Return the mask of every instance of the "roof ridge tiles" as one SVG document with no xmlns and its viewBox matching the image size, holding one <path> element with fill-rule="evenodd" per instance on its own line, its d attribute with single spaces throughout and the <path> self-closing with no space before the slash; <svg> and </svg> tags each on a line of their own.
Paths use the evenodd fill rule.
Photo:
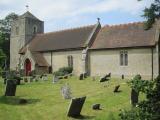
<svg viewBox="0 0 160 120">
<path fill-rule="evenodd" d="M 139 22 L 133 22 L 121 24 L 108 25 L 108 24 L 103 27 L 103 28 L 110 27 L 110 28 L 119 27 L 127 26 L 141 24 L 145 22 L 143 21 Z"/>
<path fill-rule="evenodd" d="M 82 26 L 70 28 L 59 30 L 54 31 L 45 33 L 40 33 L 36 35 L 44 35 L 49 34 L 62 32 L 66 31 L 70 31 L 78 29 L 87 28 L 95 25 L 97 24 L 92 24 L 88 25 Z"/>
</svg>

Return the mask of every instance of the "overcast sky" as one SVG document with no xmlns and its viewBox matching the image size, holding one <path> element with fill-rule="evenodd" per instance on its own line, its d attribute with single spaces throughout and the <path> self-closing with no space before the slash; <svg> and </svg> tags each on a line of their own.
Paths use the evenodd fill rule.
<svg viewBox="0 0 160 120">
<path fill-rule="evenodd" d="M 94 24 L 97 22 L 97 18 L 98 16 L 101 20 L 101 24 L 104 25 L 109 24 L 109 25 L 113 24 L 117 24 L 133 22 L 138 21 L 144 21 L 144 20 L 141 16 L 145 7 L 150 6 L 151 2 L 153 2 L 153 0 L 144 0 L 140 2 L 137 2 L 137 0 L 0 0 L 0 19 L 4 18 L 8 13 L 14 12 L 20 15 L 27 11 L 25 6 L 28 5 L 29 7 L 29 11 L 41 20 L 45 21 L 45 32 L 53 31 L 58 30 L 75 27 L 82 26 L 90 24 Z"/>
</svg>

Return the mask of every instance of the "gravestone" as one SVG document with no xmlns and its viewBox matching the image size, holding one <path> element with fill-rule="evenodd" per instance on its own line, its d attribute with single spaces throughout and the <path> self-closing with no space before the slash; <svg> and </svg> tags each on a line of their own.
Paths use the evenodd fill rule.
<svg viewBox="0 0 160 120">
<path fill-rule="evenodd" d="M 80 74 L 79 79 L 79 80 L 83 80 L 83 74 Z"/>
<path fill-rule="evenodd" d="M 72 98 L 71 95 L 72 94 L 71 91 L 70 86 L 66 83 L 65 85 L 61 87 L 61 93 L 64 99 L 71 99 Z"/>
<path fill-rule="evenodd" d="M 122 79 L 124 79 L 124 75 L 122 75 Z"/>
<path fill-rule="evenodd" d="M 52 84 L 53 83 L 54 83 L 58 82 L 59 78 L 57 76 L 53 76 Z"/>
<path fill-rule="evenodd" d="M 16 84 L 17 86 L 16 80 L 7 80 L 6 88 L 5 92 L 5 96 L 15 96 L 16 88 Z"/>
<path fill-rule="evenodd" d="M 100 78 L 100 82 L 110 81 L 109 80 L 111 76 L 111 73 L 110 73 L 108 74 L 107 74 L 104 76 Z"/>
<path fill-rule="evenodd" d="M 84 73 L 84 78 L 87 78 L 87 73 Z"/>
<path fill-rule="evenodd" d="M 21 82 L 22 78 L 18 76 L 14 76 L 15 81 L 16 79 L 17 85 L 20 85 L 20 80 Z"/>
<path fill-rule="evenodd" d="M 72 117 L 79 117 L 84 103 L 86 98 L 86 95 L 85 97 L 77 98 L 72 99 L 70 104 L 67 116 Z"/>
<path fill-rule="evenodd" d="M 94 104 L 92 107 L 93 110 L 102 110 L 100 108 L 100 104 Z"/>
<path fill-rule="evenodd" d="M 119 89 L 120 85 L 116 85 L 118 86 L 115 86 L 115 88 L 113 92 L 119 92 Z"/>
<path fill-rule="evenodd" d="M 47 75 L 43 75 L 42 78 L 43 81 L 47 81 L 48 80 L 47 77 L 48 79 Z"/>
<path fill-rule="evenodd" d="M 136 106 L 137 102 L 138 104 L 138 99 L 139 93 L 133 89 L 131 91 L 131 102 L 132 106 Z"/>
</svg>

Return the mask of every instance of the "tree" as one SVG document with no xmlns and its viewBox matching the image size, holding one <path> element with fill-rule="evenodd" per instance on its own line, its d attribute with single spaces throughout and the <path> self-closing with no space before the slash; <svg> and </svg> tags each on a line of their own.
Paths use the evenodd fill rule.
<svg viewBox="0 0 160 120">
<path fill-rule="evenodd" d="M 0 19 L 0 54 L 2 54 L 6 57 L 4 58 L 3 56 L 3 59 L 0 60 L 6 59 L 7 61 L 8 66 L 9 66 L 10 50 L 10 37 L 11 29 L 11 25 L 14 20 L 18 18 L 18 15 L 14 13 L 11 13 L 7 15 L 4 19 Z M 3 67 L 1 63 L 0 66 L 1 67 Z"/>
<path fill-rule="evenodd" d="M 155 23 L 156 19 L 159 19 L 160 17 L 160 0 L 154 0 L 154 1 L 150 6 L 149 8 L 145 8 L 144 10 L 144 14 L 141 16 L 147 19 L 147 21 L 145 23 L 145 29 L 147 29 L 151 28 L 154 23 Z M 143 0 L 139 0 L 137 1 L 141 1 Z"/>
</svg>

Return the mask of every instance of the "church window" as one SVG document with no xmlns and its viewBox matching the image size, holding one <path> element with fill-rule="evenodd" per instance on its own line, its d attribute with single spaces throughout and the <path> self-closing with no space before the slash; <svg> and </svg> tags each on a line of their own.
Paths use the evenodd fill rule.
<svg viewBox="0 0 160 120">
<path fill-rule="evenodd" d="M 20 34 L 19 33 L 19 27 L 16 27 L 16 35 Z"/>
<path fill-rule="evenodd" d="M 74 56 L 70 55 L 67 57 L 68 61 L 68 67 L 72 67 L 73 69 L 73 57 Z"/>
<path fill-rule="evenodd" d="M 126 51 L 120 51 L 120 66 L 128 66 L 128 52 Z"/>
<path fill-rule="evenodd" d="M 37 27 L 35 25 L 33 28 L 33 34 L 36 34 L 37 32 Z"/>
</svg>

